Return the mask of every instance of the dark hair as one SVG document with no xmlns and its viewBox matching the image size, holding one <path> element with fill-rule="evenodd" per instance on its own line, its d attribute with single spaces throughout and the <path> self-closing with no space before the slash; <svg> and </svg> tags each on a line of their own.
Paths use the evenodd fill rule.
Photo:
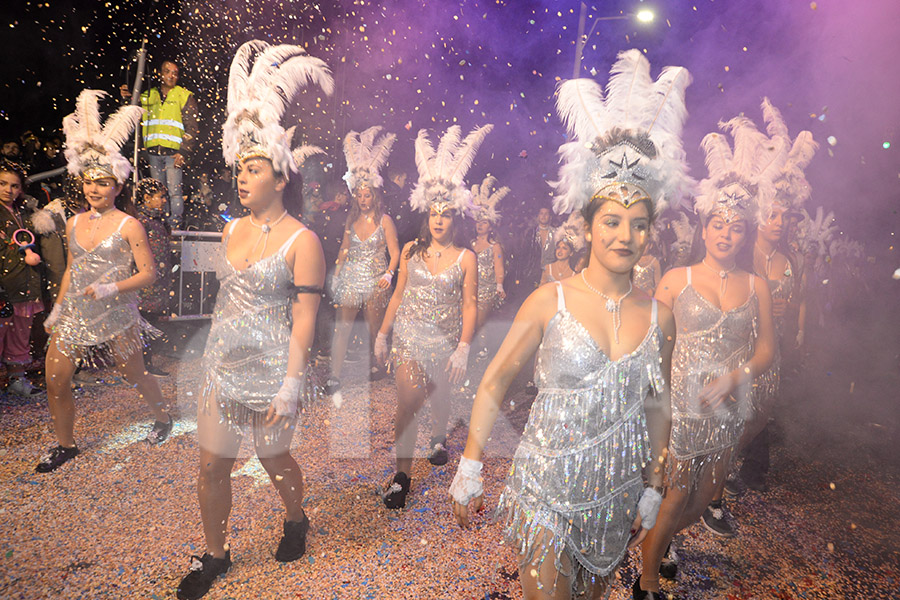
<svg viewBox="0 0 900 600">
<path fill-rule="evenodd" d="M 303 208 L 303 178 L 299 172 L 291 175 L 290 179 L 286 178 L 286 185 L 283 192 L 283 205 L 288 214 L 298 219 L 301 217 Z M 275 172 L 276 177 L 285 177 L 282 173 Z"/>
<path fill-rule="evenodd" d="M 137 188 L 137 193 L 135 199 L 135 203 L 138 205 L 142 205 L 144 201 L 144 196 L 152 196 L 160 192 L 164 193 L 166 201 L 170 200 L 167 186 L 162 182 L 156 179 L 150 178 L 144 178 L 139 181 Z"/>
<path fill-rule="evenodd" d="M 157 70 L 162 71 L 162 66 L 166 63 L 170 63 L 174 65 L 178 70 L 180 75 L 182 70 L 182 64 L 178 60 L 171 58 L 166 57 L 161 59 L 157 66 Z"/>
<path fill-rule="evenodd" d="M 593 224 L 593 218 L 602 205 L 608 201 L 616 201 L 606 197 L 594 197 L 580 210 L 583 218 L 589 231 Z M 648 213 L 651 226 L 655 219 L 653 207 L 651 200 L 644 198 L 633 204 L 645 203 Z"/>
<path fill-rule="evenodd" d="M 738 251 L 735 258 L 735 264 L 738 268 L 750 273 L 754 273 L 753 254 L 757 233 L 757 228 L 746 221 L 747 229 L 744 240 L 741 243 L 741 247 Z M 688 263 L 690 265 L 696 264 L 702 261 L 706 255 L 706 248 L 705 243 L 702 237 L 702 232 L 710 222 L 711 218 L 707 218 L 705 222 L 701 221 L 700 226 L 696 228 L 694 238 L 691 249 L 691 254 Z"/>
<path fill-rule="evenodd" d="M 429 225 L 429 213 L 426 213 L 418 237 L 414 240 L 407 253 L 405 258 L 410 259 L 417 254 L 423 257 L 432 242 L 432 238 Z M 453 230 L 452 239 L 452 244 L 458 247 L 465 247 L 464 244 L 463 218 L 454 210 L 450 212 L 453 216 L 452 225 Z"/>
<path fill-rule="evenodd" d="M 114 201 L 114 207 L 131 216 L 137 218 L 138 214 L 131 191 L 131 180 L 129 179 L 122 183 L 122 189 L 116 197 Z"/>
<path fill-rule="evenodd" d="M 0 157 L 0 172 L 6 172 L 14 174 L 20 178 L 20 182 L 23 187 L 26 185 L 27 173 L 25 165 L 17 161 L 11 160 L 5 157 Z"/>
</svg>

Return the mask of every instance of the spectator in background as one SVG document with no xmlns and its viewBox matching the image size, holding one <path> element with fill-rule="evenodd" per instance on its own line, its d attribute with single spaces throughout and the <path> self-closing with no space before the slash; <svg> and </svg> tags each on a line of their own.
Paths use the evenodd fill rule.
<svg viewBox="0 0 900 600">
<path fill-rule="evenodd" d="M 385 206 L 388 214 L 394 221 L 397 231 L 399 244 L 401 248 L 408 242 L 416 239 L 420 229 L 420 220 L 411 209 L 408 201 L 411 190 L 406 187 L 407 173 L 393 168 L 388 170 L 388 180 L 384 184 Z"/>
<path fill-rule="evenodd" d="M 149 164 L 151 177 L 166 183 L 169 196 L 170 211 L 168 222 L 172 228 L 180 228 L 184 207 L 184 199 L 182 189 L 183 169 L 197 139 L 198 108 L 192 92 L 178 85 L 180 70 L 178 64 L 170 59 L 164 59 L 159 69 L 160 84 L 141 93 L 141 105 L 145 111 L 141 130 L 144 149 L 143 155 Z M 124 84 L 120 89 L 121 98 L 131 101 L 131 92 Z"/>
<path fill-rule="evenodd" d="M 5 158 L 16 161 L 21 160 L 21 149 L 18 141 L 14 139 L 8 139 L 3 141 L 2 147 L 0 147 L 0 155 Z"/>
</svg>

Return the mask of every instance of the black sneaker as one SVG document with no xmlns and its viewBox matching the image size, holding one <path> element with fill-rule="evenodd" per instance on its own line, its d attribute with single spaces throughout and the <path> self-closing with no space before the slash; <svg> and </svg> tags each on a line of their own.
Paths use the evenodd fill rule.
<svg viewBox="0 0 900 600">
<path fill-rule="evenodd" d="M 158 445 L 164 442 L 170 435 L 174 422 L 173 418 L 169 415 L 168 422 L 155 421 L 150 431 L 145 439 L 149 443 L 153 445 Z"/>
<path fill-rule="evenodd" d="M 170 373 L 158 367 L 151 364 L 145 365 L 146 372 L 154 376 L 162 378 L 170 376 Z"/>
<path fill-rule="evenodd" d="M 662 600 L 669 597 L 661 592 L 645 591 L 640 586 L 640 574 L 637 575 L 632 588 L 632 598 L 635 600 Z"/>
<path fill-rule="evenodd" d="M 406 501 L 406 497 L 410 489 L 411 479 L 403 472 L 395 474 L 391 485 L 383 492 L 383 502 L 388 509 L 399 509 L 405 507 Z"/>
<path fill-rule="evenodd" d="M 724 503 L 719 502 L 715 504 L 710 504 L 705 510 L 701 517 L 701 521 L 706 528 L 715 535 L 724 538 L 733 538 L 735 535 L 735 530 L 729 521 L 730 514 L 725 507 Z"/>
<path fill-rule="evenodd" d="M 724 486 L 724 493 L 733 498 L 739 496 L 743 492 L 741 479 L 736 475 L 727 477 Z"/>
<path fill-rule="evenodd" d="M 309 527 L 309 520 L 305 514 L 300 522 L 293 522 L 285 521 L 283 525 L 283 534 L 274 557 L 280 562 L 291 562 L 300 558 L 305 554 L 306 548 L 306 539 Z"/>
<path fill-rule="evenodd" d="M 223 559 L 218 559 L 207 553 L 200 557 L 192 556 L 190 571 L 181 581 L 176 591 L 178 600 L 197 600 L 205 595 L 210 589 L 215 579 L 225 574 L 232 565 L 230 558 L 230 549 Z"/>
<path fill-rule="evenodd" d="M 672 548 L 670 544 L 667 548 L 666 552 L 660 563 L 659 572 L 660 576 L 667 579 L 675 579 L 677 575 L 678 563 L 678 557 L 676 551 Z"/>
<path fill-rule="evenodd" d="M 440 466 L 447 464 L 449 459 L 449 455 L 445 445 L 446 441 L 444 438 L 436 439 L 433 438 L 431 442 L 431 450 L 428 457 L 429 462 L 433 465 Z"/>
<path fill-rule="evenodd" d="M 341 381 L 337 377 L 331 376 L 326 381 L 324 388 L 326 394 L 331 395 L 340 390 L 341 388 Z"/>
<path fill-rule="evenodd" d="M 39 473 L 48 473 L 54 471 L 67 462 L 77 456 L 80 452 L 76 446 L 69 448 L 59 445 L 50 450 L 48 454 L 41 459 L 35 470 Z"/>
<path fill-rule="evenodd" d="M 386 377 L 387 373 L 386 369 L 384 367 L 372 366 L 370 369 L 369 377 L 369 381 L 372 382 L 378 381 Z"/>
</svg>

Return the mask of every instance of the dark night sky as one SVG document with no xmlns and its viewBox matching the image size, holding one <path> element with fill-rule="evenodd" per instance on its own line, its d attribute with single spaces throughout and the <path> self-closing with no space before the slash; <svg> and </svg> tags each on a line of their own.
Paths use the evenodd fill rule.
<svg viewBox="0 0 900 600">
<path fill-rule="evenodd" d="M 299 43 L 333 67 L 337 88 L 334 97 L 319 102 L 317 91 L 303 93 L 286 121 L 301 119 L 298 135 L 329 150 L 333 169 L 343 171 L 339 140 L 347 130 L 381 123 L 399 135 L 393 159 L 413 171 L 412 141 L 418 128 L 442 129 L 456 120 L 464 129 L 489 122 L 496 124 L 468 178 L 474 183 L 489 171 L 514 189 L 508 205 L 529 204 L 550 194 L 543 181 L 556 175 L 555 149 L 564 139 L 553 109 L 553 92 L 559 78 L 571 78 L 579 3 L 574 1 L 484 0 L 455 2 L 432 0 L 294 2 L 286 0 L 200 2 L 195 0 L 75 1 L 24 2 L 16 0 L 0 9 L 6 24 L 0 93 L 0 129 L 5 137 L 32 128 L 54 129 L 71 109 L 74 97 L 85 86 L 112 90 L 125 79 L 128 59 L 146 33 L 154 62 L 170 52 L 185 63 L 182 82 L 201 99 L 209 164 L 217 164 L 228 66 L 236 46 L 249 39 Z M 588 28 L 596 16 L 615 16 L 652 4 L 658 19 L 648 27 L 629 20 L 600 21 L 585 50 L 582 74 L 603 81 L 617 52 L 634 46 L 646 52 L 655 74 L 666 64 L 687 66 L 695 78 L 687 97 L 690 114 L 684 138 L 695 178 L 706 175 L 698 141 L 721 120 L 743 112 L 762 125 L 759 103 L 765 94 L 783 111 L 792 134 L 808 128 L 822 146 L 807 174 L 813 186 L 812 204 L 835 210 L 842 228 L 876 246 L 870 252 L 883 255 L 894 240 L 899 192 L 897 130 L 900 119 L 900 72 L 892 61 L 900 54 L 900 5 L 894 1 L 708 0 L 657 2 L 606 0 L 589 3 Z"/>
</svg>

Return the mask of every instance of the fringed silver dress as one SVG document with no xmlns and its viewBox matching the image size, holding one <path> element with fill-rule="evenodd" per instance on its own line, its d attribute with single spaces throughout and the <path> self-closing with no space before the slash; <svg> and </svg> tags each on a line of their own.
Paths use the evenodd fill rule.
<svg viewBox="0 0 900 600">
<path fill-rule="evenodd" d="M 784 313 L 779 317 L 773 317 L 773 322 L 775 337 L 774 355 L 770 367 L 755 380 L 756 388 L 752 397 L 754 401 L 753 407 L 756 414 L 764 415 L 768 413 L 777 398 L 778 392 L 780 387 L 781 349 L 784 339 L 786 321 Z M 790 302 L 794 287 L 794 278 L 790 262 L 789 261 L 782 277 L 774 280 L 767 279 L 772 301 L 782 300 L 786 303 Z"/>
<path fill-rule="evenodd" d="M 134 259 L 130 245 L 121 234 L 122 226 L 133 217 L 125 216 L 115 231 L 89 251 L 82 247 L 75 234 L 75 225 L 82 214 L 74 216 L 70 246 L 73 259 L 70 269 L 69 287 L 63 300 L 59 319 L 54 329 L 54 335 L 58 349 L 73 362 L 81 362 L 91 367 L 113 366 L 143 348 L 142 335 L 152 337 L 161 333 L 142 318 L 138 309 L 139 296 L 137 291 L 117 293 L 102 299 L 94 299 L 84 295 L 84 289 L 93 284 L 118 282 L 130 278 L 135 272 Z"/>
<path fill-rule="evenodd" d="M 652 295 L 657 284 L 656 280 L 656 276 L 651 264 L 650 266 L 644 267 L 637 263 L 633 268 L 633 275 L 632 279 L 634 286 L 639 288 Z"/>
<path fill-rule="evenodd" d="M 478 274 L 478 280 L 477 307 L 479 311 L 493 310 L 499 307 L 502 303 L 502 299 L 497 289 L 497 279 L 494 264 L 494 244 L 492 244 L 480 252 L 476 253 Z"/>
<path fill-rule="evenodd" d="M 350 243 L 347 254 L 340 270 L 334 278 L 332 286 L 333 290 L 333 300 L 336 305 L 361 309 L 368 305 L 374 305 L 381 309 L 387 306 L 391 293 L 390 288 L 381 289 L 377 285 L 385 273 L 388 267 L 386 238 L 383 227 L 380 223 L 375 231 L 364 240 L 360 239 L 351 225 L 349 229 Z"/>
<path fill-rule="evenodd" d="M 717 408 L 701 407 L 697 399 L 700 391 L 712 381 L 743 366 L 753 355 L 759 309 L 753 283 L 754 276 L 750 275 L 750 294 L 743 304 L 726 312 L 713 305 L 691 285 L 691 267 L 687 267 L 687 284 L 677 297 L 673 307 L 677 328 L 677 335 L 673 355 L 671 382 L 672 424 L 668 463 L 670 484 L 689 489 L 695 488 L 704 470 L 722 459 L 730 459 L 732 450 L 736 445 L 752 412 L 752 385 L 738 389 Z"/>
<path fill-rule="evenodd" d="M 498 516 L 505 517 L 506 537 L 522 558 L 522 568 L 533 564 L 539 571 L 544 560 L 553 560 L 557 571 L 564 571 L 564 555 L 575 571 L 561 573 L 570 577 L 573 585 L 609 579 L 625 555 L 639 497 L 644 486 L 642 470 L 651 455 L 643 402 L 650 391 L 663 389 L 660 352 L 662 335 L 657 323 L 657 305 L 654 299 L 651 323 L 645 338 L 634 351 L 613 362 L 600 350 L 586 329 L 566 308 L 561 284 L 557 282 L 558 310 L 549 323 L 537 353 L 536 380 L 538 390 L 498 508 Z"/>
<path fill-rule="evenodd" d="M 200 409 L 209 412 L 213 409 L 211 402 L 217 403 L 219 416 L 230 429 L 237 430 L 247 424 L 258 427 L 286 377 L 292 327 L 291 304 L 296 292 L 293 282 L 293 274 L 285 259 L 287 251 L 298 236 L 308 230 L 304 228 L 294 233 L 277 252 L 254 263 L 242 270 L 237 269 L 227 260 L 227 244 L 234 226 L 232 225 L 223 237 L 216 260 L 217 277 L 220 283 L 208 338 L 203 358 L 204 380 L 201 390 Z M 301 407 L 313 392 L 310 385 L 300 399 Z"/>
<path fill-rule="evenodd" d="M 394 360 L 397 365 L 412 361 L 417 362 L 429 379 L 445 370 L 447 361 L 459 342 L 462 326 L 462 298 L 463 276 L 461 261 L 466 250 L 462 250 L 454 263 L 436 275 L 432 275 L 421 255 L 417 253 L 407 262 L 407 281 L 397 313 L 393 330 L 393 346 Z"/>
</svg>

